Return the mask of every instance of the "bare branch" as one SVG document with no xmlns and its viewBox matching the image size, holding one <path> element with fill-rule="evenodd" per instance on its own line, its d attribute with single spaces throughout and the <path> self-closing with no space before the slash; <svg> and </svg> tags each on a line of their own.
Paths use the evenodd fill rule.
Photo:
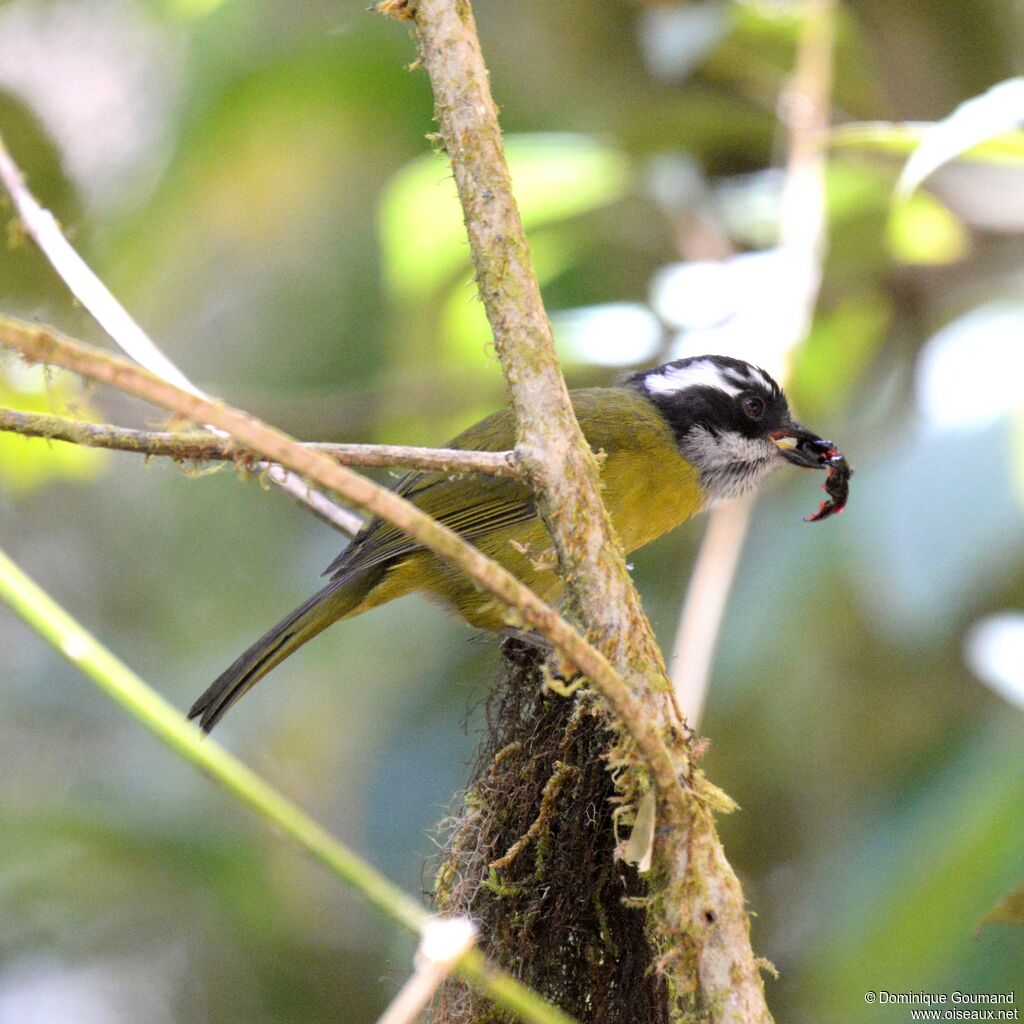
<svg viewBox="0 0 1024 1024">
<path fill-rule="evenodd" d="M 779 348 L 787 355 L 804 339 L 811 325 L 821 283 L 822 263 L 827 242 L 827 223 L 825 209 L 825 173 L 835 28 L 835 0 L 803 0 L 804 21 L 799 41 L 794 75 L 780 102 L 780 117 L 789 124 L 789 146 L 779 214 L 779 256 L 786 268 L 779 277 L 789 292 L 777 295 L 773 307 L 778 321 L 771 328 L 783 338 Z M 672 665 L 672 681 L 679 702 L 695 726 L 699 723 L 709 686 L 717 640 L 756 499 L 753 495 L 713 511 L 697 558 L 677 628 Z M 772 368 L 784 381 L 786 365 Z"/>
<path fill-rule="evenodd" d="M 432 918 L 425 922 L 416 956 L 416 969 L 384 1013 L 376 1024 L 413 1024 L 443 981 L 457 968 L 460 961 L 477 940 L 477 928 L 468 917 Z"/>
<path fill-rule="evenodd" d="M 812 323 L 821 283 L 822 265 L 827 244 L 826 185 L 825 181 L 836 26 L 835 0 L 803 0 L 804 23 L 798 42 L 796 71 L 781 101 L 781 117 L 789 126 L 789 148 L 781 199 L 779 239 L 779 248 L 789 264 L 792 277 L 792 307 L 791 345 L 795 346 L 805 338 Z"/>
<path fill-rule="evenodd" d="M 43 413 L 31 413 L 0 407 L 0 430 L 103 449 L 127 451 L 150 456 L 166 456 L 178 461 L 228 461 L 254 463 L 259 459 L 226 436 L 199 431 L 185 432 L 145 431 L 111 425 L 80 421 Z M 371 468 L 403 467 L 454 474 L 476 474 L 505 477 L 521 476 L 513 452 L 484 452 L 409 446 L 305 442 L 303 447 L 324 453 L 344 465 Z"/>
<path fill-rule="evenodd" d="M 630 683 L 642 691 L 649 687 L 644 672 L 663 673 L 663 666 L 601 498 L 597 464 L 577 422 L 555 352 L 553 340 L 516 203 L 470 4 L 464 0 L 420 0 L 412 5 L 423 58 L 434 91 L 436 115 L 462 203 L 480 294 L 490 323 L 517 425 L 517 450 L 537 494 L 541 511 L 553 538 L 571 598 L 578 604 L 582 621 L 616 664 L 643 668 Z"/>
<path fill-rule="evenodd" d="M 749 493 L 714 510 L 709 517 L 692 569 L 673 644 L 672 678 L 678 700 L 689 722 L 696 728 L 701 720 L 710 682 L 715 652 L 731 586 L 739 561 L 755 501 Z"/>
</svg>

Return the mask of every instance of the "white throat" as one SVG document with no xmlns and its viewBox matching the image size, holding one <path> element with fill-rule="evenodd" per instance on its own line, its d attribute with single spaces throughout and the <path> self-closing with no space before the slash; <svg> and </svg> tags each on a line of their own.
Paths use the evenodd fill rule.
<svg viewBox="0 0 1024 1024">
<path fill-rule="evenodd" d="M 683 439 L 680 448 L 685 458 L 698 468 L 701 483 L 708 495 L 708 507 L 739 497 L 755 488 L 772 471 L 783 463 L 777 447 L 768 439 L 752 439 L 731 431 L 716 434 L 704 427 L 694 426 Z"/>
</svg>

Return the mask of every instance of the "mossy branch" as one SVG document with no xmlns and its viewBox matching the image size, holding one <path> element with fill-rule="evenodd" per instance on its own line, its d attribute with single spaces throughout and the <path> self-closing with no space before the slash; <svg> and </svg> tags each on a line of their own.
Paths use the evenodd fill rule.
<svg viewBox="0 0 1024 1024">
<path fill-rule="evenodd" d="M 642 705 L 604 655 L 580 635 L 565 619 L 501 566 L 484 555 L 481 551 L 392 491 L 344 467 L 322 452 L 311 450 L 289 436 L 245 412 L 179 388 L 125 360 L 31 323 L 0 315 L 0 344 L 19 351 L 28 361 L 55 365 L 153 403 L 194 422 L 201 422 L 224 431 L 246 450 L 297 474 L 363 510 L 386 519 L 433 552 L 466 573 L 510 611 L 518 622 L 541 633 L 562 656 L 589 678 L 620 719 L 640 754 L 655 775 L 673 778 L 674 766 L 653 722 L 648 718 Z"/>
<path fill-rule="evenodd" d="M 573 413 L 512 188 L 497 117 L 469 0 L 384 0 L 382 12 L 414 21 L 423 65 L 429 74 L 435 100 L 435 114 L 462 204 L 480 294 L 491 327 L 517 426 L 517 451 L 536 494 L 539 509 L 555 545 L 572 615 L 629 685 L 631 702 L 644 720 L 650 753 L 641 753 L 658 799 L 659 817 L 650 884 L 650 927 L 664 953 L 663 965 L 677 993 L 695 993 L 695 1003 L 714 1024 L 762 1024 L 769 1020 L 758 963 L 751 948 L 742 892 L 722 850 L 708 806 L 695 792 L 706 794 L 713 805 L 717 793 L 692 765 L 689 734 L 601 497 L 597 466 Z M 620 796 L 637 800 L 647 786 L 626 738 L 614 752 Z M 634 727 L 613 708 L 632 738 Z M 694 792 L 684 792 L 679 779 L 685 778 Z"/>
<path fill-rule="evenodd" d="M 418 902 L 397 887 L 237 759 L 205 735 L 112 654 L 0 551 L 0 598 L 52 646 L 171 749 L 199 769 L 358 892 L 379 911 L 414 933 L 421 934 L 430 919 Z M 487 962 L 482 953 L 474 947 L 462 955 L 456 968 L 460 974 L 501 1006 L 533 1024 L 573 1024 L 572 1019 Z"/>
<path fill-rule="evenodd" d="M 259 460 L 256 454 L 240 446 L 230 438 L 201 431 L 180 432 L 146 431 L 76 420 L 44 413 L 26 412 L 0 407 L 0 431 L 103 449 L 125 451 L 150 456 L 168 457 L 176 461 L 230 461 L 248 466 L 254 466 Z M 324 453 L 343 465 L 370 468 L 402 467 L 455 474 L 477 474 L 505 477 L 517 477 L 522 475 L 513 452 L 490 452 L 408 446 L 304 442 L 302 447 Z"/>
<path fill-rule="evenodd" d="M 423 64 L 429 75 L 435 99 L 435 113 L 461 201 L 480 294 L 490 324 L 517 427 L 517 451 L 538 498 L 540 510 L 555 543 L 567 589 L 591 638 L 620 669 L 639 669 L 631 684 L 641 693 L 650 686 L 668 689 L 659 652 L 628 573 L 622 551 L 601 498 L 598 466 L 578 424 L 556 354 L 551 326 L 545 310 L 516 201 L 469 0 L 417 0 L 406 5 L 415 20 Z M 666 796 L 679 787 L 666 778 Z"/>
</svg>

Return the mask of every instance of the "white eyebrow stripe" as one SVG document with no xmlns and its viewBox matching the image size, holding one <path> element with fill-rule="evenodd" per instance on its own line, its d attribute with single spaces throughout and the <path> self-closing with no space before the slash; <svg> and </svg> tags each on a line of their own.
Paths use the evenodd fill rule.
<svg viewBox="0 0 1024 1024">
<path fill-rule="evenodd" d="M 750 365 L 748 368 L 748 372 L 751 378 L 762 386 L 767 392 L 774 392 L 776 387 L 766 374 L 757 367 Z"/>
<path fill-rule="evenodd" d="M 741 386 L 744 390 L 748 390 L 751 386 L 758 387 L 771 394 L 776 394 L 779 390 L 777 385 L 773 382 L 763 370 L 751 364 L 744 364 L 740 369 L 729 367 L 724 371 L 729 380 Z"/>
<path fill-rule="evenodd" d="M 743 371 L 727 368 L 723 371 L 725 376 L 730 382 L 743 389 L 749 389 L 751 385 L 755 383 L 753 375 L 749 371 Z"/>
<path fill-rule="evenodd" d="M 709 360 L 701 360 L 684 366 L 670 367 L 661 373 L 647 375 L 643 380 L 648 391 L 655 394 L 664 395 L 680 392 L 698 386 L 708 386 L 716 388 L 731 397 L 737 397 L 745 388 L 731 385 L 719 367 Z"/>
</svg>

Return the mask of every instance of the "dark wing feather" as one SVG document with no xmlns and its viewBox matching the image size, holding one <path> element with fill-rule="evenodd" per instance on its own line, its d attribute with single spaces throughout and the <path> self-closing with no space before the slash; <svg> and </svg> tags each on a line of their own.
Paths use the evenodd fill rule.
<svg viewBox="0 0 1024 1024">
<path fill-rule="evenodd" d="M 501 528 L 530 521 L 536 514 L 533 496 L 526 484 L 514 479 L 473 475 L 455 478 L 439 472 L 412 472 L 402 477 L 395 486 L 394 491 L 421 508 L 429 497 L 430 514 L 469 541 Z M 373 519 L 324 571 L 333 581 L 342 580 L 372 567 L 393 562 L 422 547 L 384 519 Z M 449 442 L 448 447 L 467 450 L 500 451 L 510 449 L 514 442 L 511 414 L 506 410 L 487 418 Z"/>
</svg>

